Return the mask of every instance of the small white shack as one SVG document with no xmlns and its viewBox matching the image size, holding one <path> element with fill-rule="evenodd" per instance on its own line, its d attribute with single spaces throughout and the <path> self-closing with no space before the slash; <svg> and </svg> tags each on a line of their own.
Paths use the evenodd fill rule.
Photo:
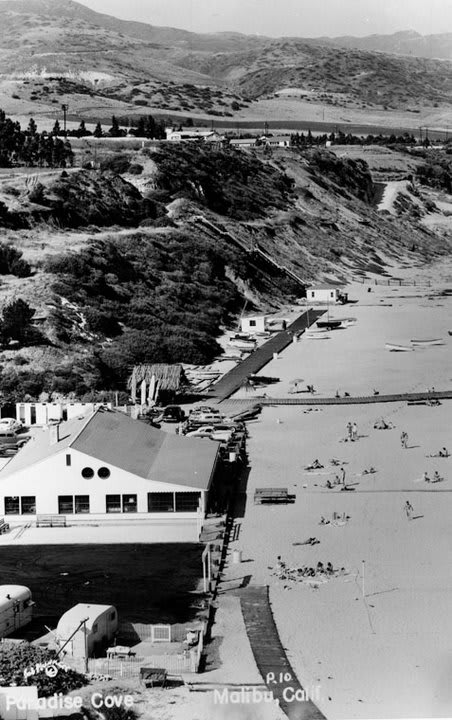
<svg viewBox="0 0 452 720">
<path fill-rule="evenodd" d="M 15 631 L 31 622 L 32 618 L 32 609 L 34 604 L 31 592 L 29 588 L 21 585 L 0 585 L 0 637 L 6 637 Z"/>
<path fill-rule="evenodd" d="M 108 605 L 89 604 L 79 603 L 62 615 L 58 623 L 56 631 L 60 650 L 64 648 L 63 654 L 67 654 L 77 658 L 83 658 L 97 656 L 111 642 L 118 628 L 118 615 L 114 606 Z"/>
<path fill-rule="evenodd" d="M 267 330 L 267 316 L 250 315 L 248 316 L 242 316 L 240 320 L 241 326 L 241 331 L 245 333 L 252 334 L 263 332 Z"/>
<path fill-rule="evenodd" d="M 327 303 L 334 304 L 343 301 L 346 296 L 344 294 L 341 287 L 325 284 L 309 287 L 306 292 L 308 302 L 313 303 L 319 302 L 320 303 Z"/>
</svg>

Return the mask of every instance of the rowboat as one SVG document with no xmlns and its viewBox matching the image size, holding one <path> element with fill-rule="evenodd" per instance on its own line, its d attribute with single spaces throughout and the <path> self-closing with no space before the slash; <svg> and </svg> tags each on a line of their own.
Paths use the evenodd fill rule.
<svg viewBox="0 0 452 720">
<path fill-rule="evenodd" d="M 411 343 L 416 346 L 428 346 L 443 345 L 444 343 L 442 339 L 438 339 L 434 339 L 416 340 L 411 340 Z"/>
<path fill-rule="evenodd" d="M 228 346 L 233 347 L 243 350 L 254 350 L 257 343 L 253 340 L 246 340 L 237 338 L 229 339 Z"/>
<path fill-rule="evenodd" d="M 385 343 L 385 348 L 389 350 L 389 351 L 398 352 L 402 352 L 413 351 L 414 347 L 393 343 Z"/>
</svg>

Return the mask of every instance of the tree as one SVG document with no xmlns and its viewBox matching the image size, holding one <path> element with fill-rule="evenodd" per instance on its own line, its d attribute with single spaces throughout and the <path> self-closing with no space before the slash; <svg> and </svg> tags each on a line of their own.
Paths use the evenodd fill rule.
<svg viewBox="0 0 452 720">
<path fill-rule="evenodd" d="M 116 117 L 117 116 L 112 116 L 112 124 L 108 132 L 111 137 L 119 137 L 124 134 L 123 133 L 119 125 L 119 123 Z"/>
<path fill-rule="evenodd" d="M 76 132 L 77 136 L 80 137 L 85 137 L 91 135 L 91 132 L 87 130 L 85 125 L 85 121 L 82 119 L 80 123 L 79 127 Z"/>
<path fill-rule="evenodd" d="M 99 138 L 103 137 L 103 133 L 102 129 L 101 124 L 99 121 L 96 125 L 93 133 L 94 137 Z"/>
<path fill-rule="evenodd" d="M 19 299 L 11 302 L 3 308 L 0 324 L 0 330 L 2 339 L 5 344 L 12 340 L 23 342 L 26 338 L 31 328 L 31 321 L 35 313 L 35 309 L 31 308 L 25 300 Z"/>
<path fill-rule="evenodd" d="M 36 135 L 37 131 L 37 127 L 36 123 L 33 118 L 30 118 L 28 126 L 27 131 L 30 136 L 32 136 Z"/>
<path fill-rule="evenodd" d="M 60 127 L 59 121 L 58 118 L 55 122 L 51 135 L 58 136 L 63 134 Z"/>
</svg>

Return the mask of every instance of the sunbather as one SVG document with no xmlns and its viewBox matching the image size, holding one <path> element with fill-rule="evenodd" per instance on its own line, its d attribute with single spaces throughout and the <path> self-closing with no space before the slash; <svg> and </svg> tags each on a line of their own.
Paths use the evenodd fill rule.
<svg viewBox="0 0 452 720">
<path fill-rule="evenodd" d="M 438 453 L 439 457 L 449 457 L 450 455 L 449 450 L 448 452 L 447 448 L 443 447 Z"/>
<path fill-rule="evenodd" d="M 433 482 L 439 482 L 444 479 L 439 475 L 438 471 L 435 471 L 434 474 L 432 481 Z"/>
</svg>

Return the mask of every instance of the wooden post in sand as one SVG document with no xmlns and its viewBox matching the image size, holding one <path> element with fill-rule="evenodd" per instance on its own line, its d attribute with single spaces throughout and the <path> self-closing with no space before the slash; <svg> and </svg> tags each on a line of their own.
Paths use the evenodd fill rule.
<svg viewBox="0 0 452 720">
<path fill-rule="evenodd" d="M 364 599 L 365 597 L 365 562 L 366 561 L 362 560 L 362 595 Z"/>
</svg>

